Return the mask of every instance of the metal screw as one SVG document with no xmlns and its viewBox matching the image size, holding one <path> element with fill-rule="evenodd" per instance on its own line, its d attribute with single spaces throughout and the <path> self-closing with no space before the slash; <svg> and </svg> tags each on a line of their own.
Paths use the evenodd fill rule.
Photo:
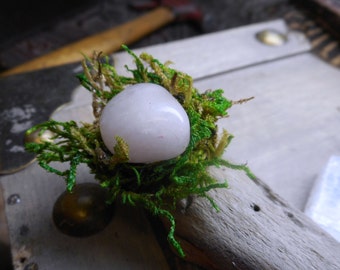
<svg viewBox="0 0 340 270">
<path fill-rule="evenodd" d="M 12 205 L 19 204 L 21 201 L 20 195 L 18 194 L 14 194 L 10 195 L 7 199 L 7 203 L 8 205 Z"/>
<path fill-rule="evenodd" d="M 287 42 L 287 37 L 281 33 L 275 30 L 274 30 L 269 29 L 258 32 L 256 35 L 256 38 L 262 43 L 269 46 L 280 46 Z"/>
</svg>

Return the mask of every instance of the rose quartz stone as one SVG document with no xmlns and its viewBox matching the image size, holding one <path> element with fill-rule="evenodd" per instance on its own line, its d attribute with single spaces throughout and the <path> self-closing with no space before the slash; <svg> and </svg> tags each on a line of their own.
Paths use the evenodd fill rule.
<svg viewBox="0 0 340 270">
<path fill-rule="evenodd" d="M 171 159 L 183 153 L 189 144 L 190 138 L 190 123 L 186 112 L 178 101 L 164 88 L 156 84 L 148 83 L 140 83 L 128 87 L 109 101 L 103 110 L 100 120 L 100 130 L 103 141 L 109 150 L 114 153 L 113 147 L 116 143 L 115 137 L 118 136 L 124 139 L 127 143 L 129 147 L 129 162 L 134 163 L 149 163 Z"/>
</svg>

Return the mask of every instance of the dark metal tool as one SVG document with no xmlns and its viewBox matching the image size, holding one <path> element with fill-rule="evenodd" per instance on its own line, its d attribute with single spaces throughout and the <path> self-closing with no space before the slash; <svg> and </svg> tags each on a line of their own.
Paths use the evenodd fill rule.
<svg viewBox="0 0 340 270">
<path fill-rule="evenodd" d="M 112 28 L 70 44 L 20 65 L 4 72 L 0 73 L 0 77 L 56 66 L 71 63 L 78 62 L 83 58 L 83 54 L 88 55 L 92 55 L 93 51 L 102 52 L 105 54 L 109 54 L 120 49 L 122 44 L 128 45 L 134 42 L 156 30 L 176 20 L 182 21 L 186 21 L 190 20 L 199 23 L 203 17 L 200 10 L 188 0 L 167 0 L 165 1 L 154 1 L 137 4 L 131 4 L 132 7 L 141 9 L 152 8 L 149 12 L 135 19 L 125 23 L 117 27 Z"/>
<path fill-rule="evenodd" d="M 176 21 L 191 21 L 201 26 L 203 19 L 203 14 L 200 9 L 190 1 L 186 0 L 187 1 L 179 0 L 151 0 L 149 1 L 131 1 L 129 5 L 131 7 L 138 10 L 151 10 L 162 6 L 170 8 L 175 16 Z"/>
<path fill-rule="evenodd" d="M 200 10 L 186 0 L 174 0 L 170 1 L 152 1 L 141 5 L 131 4 L 132 7 L 139 9 L 153 8 L 152 11 L 141 17 L 115 28 L 66 46 L 60 49 L 3 73 L 0 76 L 0 174 L 6 174 L 16 172 L 31 163 L 35 157 L 24 150 L 24 137 L 26 130 L 34 125 L 48 120 L 50 116 L 56 109 L 70 100 L 73 89 L 79 85 L 74 69 L 79 66 L 79 62 L 84 58 L 81 52 L 87 55 L 92 55 L 93 51 L 102 51 L 108 54 L 121 48 L 121 44 L 129 44 L 166 24 L 176 20 L 185 21 L 192 20 L 199 23 L 202 18 Z"/>
</svg>

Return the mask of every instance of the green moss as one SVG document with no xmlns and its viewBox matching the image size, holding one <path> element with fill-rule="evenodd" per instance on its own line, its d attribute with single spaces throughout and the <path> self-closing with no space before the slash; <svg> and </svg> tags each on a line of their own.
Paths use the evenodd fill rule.
<svg viewBox="0 0 340 270">
<path fill-rule="evenodd" d="M 195 195 L 207 198 L 213 207 L 218 211 L 218 204 L 206 193 L 212 189 L 228 187 L 227 181 L 220 183 L 210 176 L 207 170 L 209 166 L 225 166 L 238 170 L 244 170 L 250 178 L 254 177 L 245 165 L 234 165 L 221 158 L 222 154 L 232 139 L 232 135 L 223 130 L 218 140 L 218 133 L 217 120 L 227 116 L 227 110 L 236 103 L 241 103 L 246 100 L 234 102 L 224 97 L 222 89 L 212 90 L 200 93 L 193 86 L 193 80 L 188 74 L 170 68 L 169 63 L 163 64 L 146 53 L 136 56 L 127 46 L 122 47 L 134 58 L 135 68 L 125 67 L 131 73 L 131 77 L 120 76 L 106 58 L 103 62 L 101 54 L 93 59 L 87 58 L 83 61 L 83 73 L 78 75 L 79 81 L 93 96 L 93 112 L 95 119 L 94 123 L 59 122 L 51 120 L 31 128 L 28 133 L 38 130 L 51 130 L 55 135 L 52 142 L 34 143 L 26 143 L 26 149 L 31 152 L 36 153 L 39 164 L 49 172 L 62 176 L 66 182 L 67 189 L 72 190 L 76 182 L 78 164 L 87 164 L 95 178 L 104 187 L 108 189 L 111 195 L 111 202 L 119 200 L 132 206 L 138 205 L 143 207 L 155 215 L 168 219 L 171 225 L 168 235 L 169 242 L 178 252 L 180 256 L 185 256 L 180 244 L 175 238 L 175 220 L 172 214 L 178 201 L 191 195 Z M 142 82 L 149 82 L 161 85 L 167 89 L 181 104 L 189 116 L 191 131 L 190 143 L 185 152 L 179 156 L 169 160 L 148 164 L 132 164 L 128 162 L 129 151 L 128 146 L 122 138 L 116 137 L 115 154 L 111 154 L 102 141 L 99 129 L 99 119 L 102 110 L 108 102 L 128 85 Z M 51 166 L 51 162 L 69 163 L 69 169 L 65 171 L 60 171 Z"/>
</svg>

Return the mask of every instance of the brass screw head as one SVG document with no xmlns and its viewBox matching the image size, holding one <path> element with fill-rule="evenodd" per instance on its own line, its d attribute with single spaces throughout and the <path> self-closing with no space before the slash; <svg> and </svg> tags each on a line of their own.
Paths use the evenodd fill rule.
<svg viewBox="0 0 340 270">
<path fill-rule="evenodd" d="M 268 29 L 259 32 L 256 34 L 256 38 L 262 43 L 269 46 L 280 46 L 286 43 L 287 41 L 287 37 L 283 34 L 275 30 Z"/>
</svg>

